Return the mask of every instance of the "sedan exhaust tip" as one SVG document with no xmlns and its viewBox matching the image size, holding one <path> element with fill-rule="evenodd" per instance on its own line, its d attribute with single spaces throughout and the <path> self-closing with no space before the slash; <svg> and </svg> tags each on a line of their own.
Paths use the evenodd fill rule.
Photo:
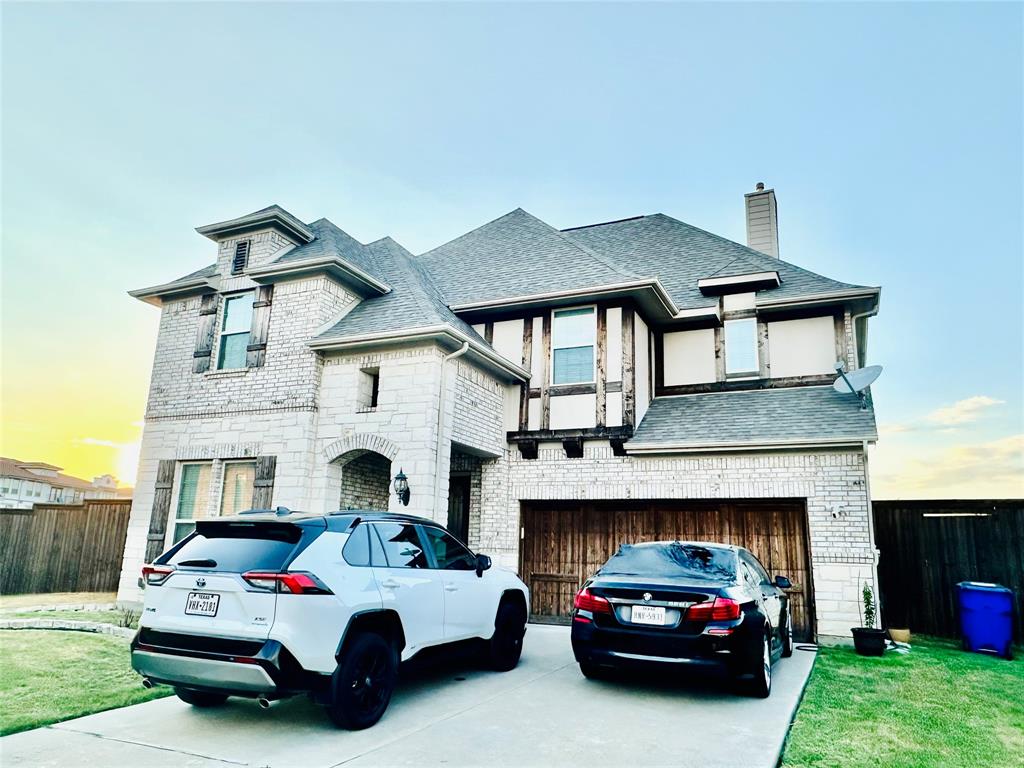
<svg viewBox="0 0 1024 768">
<path fill-rule="evenodd" d="M 155 684 L 147 677 L 142 678 L 142 686 L 147 689 L 153 688 Z"/>
<path fill-rule="evenodd" d="M 265 710 L 269 709 L 271 706 L 271 701 L 264 697 L 259 697 L 257 700 L 258 705 Z"/>
</svg>

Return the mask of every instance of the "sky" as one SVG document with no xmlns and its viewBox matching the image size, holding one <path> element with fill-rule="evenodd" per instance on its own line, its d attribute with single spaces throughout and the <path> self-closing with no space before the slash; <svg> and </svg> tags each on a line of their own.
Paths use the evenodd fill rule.
<svg viewBox="0 0 1024 768">
<path fill-rule="evenodd" d="M 278 203 L 307 222 L 325 216 L 365 243 L 388 234 L 417 254 L 519 206 L 560 228 L 659 211 L 743 243 L 743 195 L 763 180 L 778 196 L 781 257 L 844 282 L 882 286 L 881 310 L 870 326 L 868 361 L 886 367 L 873 392 L 881 435 L 869 458 L 874 498 L 1024 497 L 1024 162 L 1022 136 L 1024 6 L 1017 4 L 356 4 L 184 3 L 62 4 L 2 3 L 0 343 L 0 455 L 54 463 L 81 477 L 112 473 L 133 484 L 159 311 L 127 296 L 126 291 L 167 281 L 213 262 L 216 247 L 193 228 Z"/>
</svg>

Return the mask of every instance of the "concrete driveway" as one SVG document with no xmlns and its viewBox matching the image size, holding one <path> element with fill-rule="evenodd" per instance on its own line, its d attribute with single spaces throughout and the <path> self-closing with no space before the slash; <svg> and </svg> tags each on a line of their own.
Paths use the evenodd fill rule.
<svg viewBox="0 0 1024 768">
<path fill-rule="evenodd" d="M 596 766 L 741 766 L 775 768 L 791 719 L 812 666 L 814 653 L 800 651 L 776 665 L 772 696 L 767 701 L 735 696 L 717 680 L 705 680 L 682 684 L 652 681 L 591 682 L 582 677 L 572 657 L 567 627 L 529 626 L 523 659 L 515 671 L 502 674 L 449 664 L 404 676 L 382 721 L 361 733 L 335 730 L 321 709 L 301 698 L 280 702 L 264 712 L 252 701 L 233 699 L 222 709 L 197 711 L 173 697 L 103 713 L 0 739 L 0 762 L 5 766 L 122 766 L 219 768 L 229 766 L 329 768 L 333 766 Z"/>
</svg>

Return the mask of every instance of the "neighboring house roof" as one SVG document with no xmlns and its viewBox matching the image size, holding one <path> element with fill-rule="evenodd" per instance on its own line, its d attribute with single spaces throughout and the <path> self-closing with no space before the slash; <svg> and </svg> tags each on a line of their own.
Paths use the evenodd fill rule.
<svg viewBox="0 0 1024 768">
<path fill-rule="evenodd" d="M 877 440 L 877 434 L 873 409 L 861 410 L 859 400 L 851 394 L 838 393 L 830 385 L 721 392 L 654 398 L 626 448 L 629 453 L 681 451 L 723 448 L 814 445 L 855 443 Z"/>
<path fill-rule="evenodd" d="M 806 297 L 866 287 L 833 280 L 685 223 L 663 214 L 655 214 L 618 221 L 564 230 L 566 236 L 613 262 L 622 269 L 660 280 L 681 310 L 715 305 L 716 298 L 704 296 L 698 289 L 698 279 L 773 270 L 779 273 L 781 286 L 758 293 L 778 298 Z"/>
<path fill-rule="evenodd" d="M 633 283 L 643 277 L 593 251 L 588 247 L 521 209 L 517 209 L 418 257 L 427 268 L 450 306 L 494 301 L 558 291 Z"/>
<path fill-rule="evenodd" d="M 90 481 L 60 473 L 53 475 L 42 475 L 31 472 L 27 467 L 45 467 L 51 469 L 59 470 L 61 467 L 35 462 L 27 462 L 15 459 L 0 457 L 0 477 L 28 480 L 58 487 L 68 487 L 86 491 L 99 490 Z"/>
</svg>

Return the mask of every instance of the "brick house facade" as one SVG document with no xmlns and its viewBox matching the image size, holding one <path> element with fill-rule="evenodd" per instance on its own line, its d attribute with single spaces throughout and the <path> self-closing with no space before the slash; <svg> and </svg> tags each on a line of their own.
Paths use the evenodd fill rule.
<svg viewBox="0 0 1024 768">
<path fill-rule="evenodd" d="M 839 283 L 780 261 L 773 226 L 761 227 L 759 210 L 771 189 L 746 198 L 760 251 L 725 240 L 660 214 L 559 232 L 520 209 L 416 258 L 388 238 L 362 245 L 325 219 L 307 225 L 277 206 L 198 230 L 217 243 L 217 263 L 175 281 L 131 293 L 160 307 L 161 319 L 119 594 L 121 602 L 139 601 L 138 570 L 202 518 L 259 506 L 324 511 L 348 507 L 402 508 L 450 524 L 471 546 L 522 574 L 535 594 L 534 615 L 559 621 L 579 580 L 620 542 L 660 535 L 727 539 L 750 546 L 770 568 L 792 570 L 809 637 L 843 637 L 857 624 L 860 587 L 876 580 L 866 446 L 876 438 L 873 412 L 851 395 L 832 390 L 836 360 L 851 368 L 865 365 L 867 318 L 877 311 L 879 290 Z M 404 508 L 390 486 L 399 469 L 407 475 L 412 497 Z M 555 542 L 554 550 L 534 546 L 543 534 Z"/>
</svg>

